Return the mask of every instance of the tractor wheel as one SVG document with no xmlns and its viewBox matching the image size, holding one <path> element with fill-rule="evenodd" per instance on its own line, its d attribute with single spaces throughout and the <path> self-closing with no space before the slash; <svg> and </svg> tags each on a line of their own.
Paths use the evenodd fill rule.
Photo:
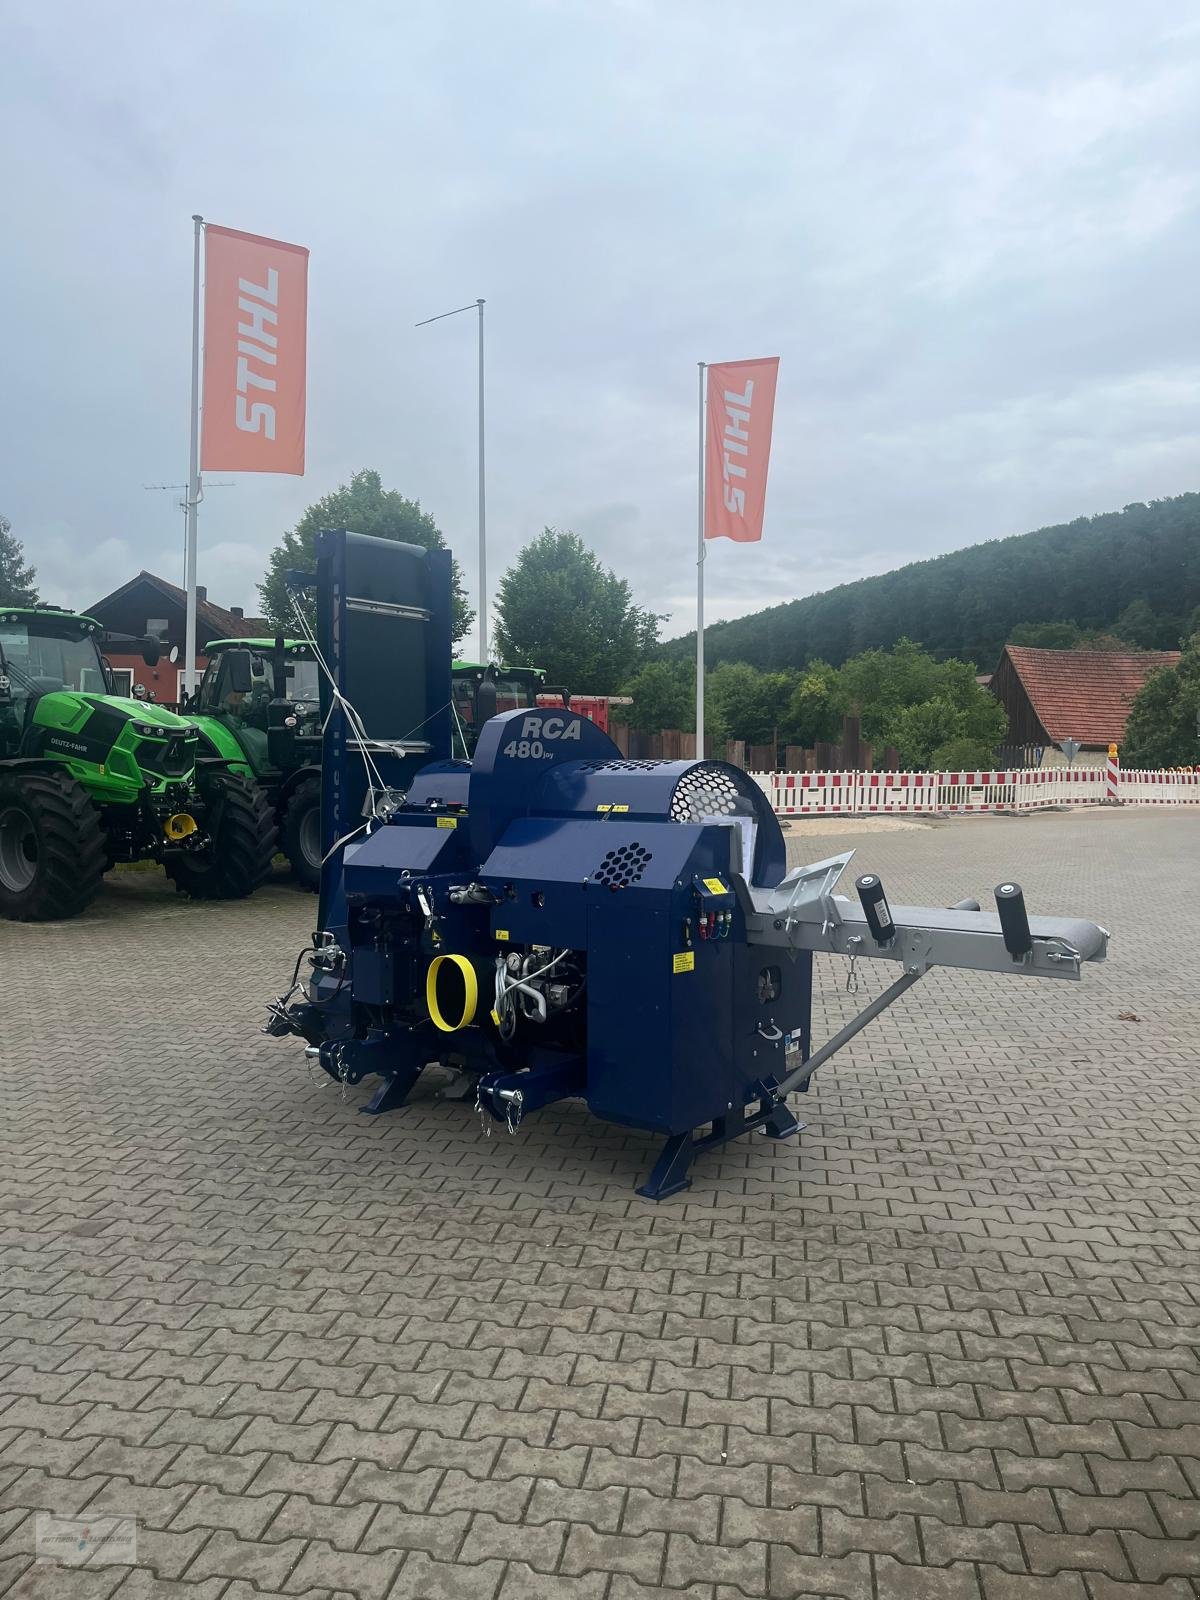
<svg viewBox="0 0 1200 1600">
<path fill-rule="evenodd" d="M 71 918 L 83 911 L 99 891 L 107 857 L 106 840 L 98 812 L 81 785 L 69 776 L 48 770 L 0 776 L 0 914 L 15 921 L 47 921 Z"/>
<path fill-rule="evenodd" d="M 164 862 L 166 873 L 179 890 L 198 900 L 239 899 L 250 895 L 268 877 L 278 834 L 269 806 L 260 788 L 231 773 L 201 779 L 201 795 L 210 807 L 221 806 L 214 837 L 203 850 L 168 855 Z"/>
<path fill-rule="evenodd" d="M 321 868 L 320 779 L 315 774 L 299 783 L 288 800 L 284 815 L 282 831 L 283 849 L 299 882 L 311 891 L 319 889 Z"/>
</svg>

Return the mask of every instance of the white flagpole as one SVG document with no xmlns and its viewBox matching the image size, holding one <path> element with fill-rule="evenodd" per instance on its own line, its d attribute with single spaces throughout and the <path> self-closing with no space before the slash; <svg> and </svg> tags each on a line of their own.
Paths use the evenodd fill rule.
<svg viewBox="0 0 1200 1600">
<path fill-rule="evenodd" d="M 197 519 L 201 488 L 199 459 L 200 345 L 200 296 L 203 217 L 194 213 L 194 275 L 192 331 L 191 395 L 188 482 L 186 494 L 186 539 L 185 572 L 186 607 L 184 672 L 183 681 L 186 692 L 191 695 L 196 689 L 197 607 L 196 581 L 197 573 Z"/>
<path fill-rule="evenodd" d="M 479 644 L 480 660 L 485 666 L 488 662 L 486 551 L 485 440 L 484 351 L 484 298 L 476 301 L 478 309 L 478 538 L 479 586 Z"/>
<path fill-rule="evenodd" d="M 413 326 L 419 327 L 475 309 L 478 316 L 478 446 L 477 455 L 478 477 L 477 491 L 478 507 L 479 591 L 478 617 L 479 629 L 479 659 L 485 665 L 488 660 L 486 553 L 485 438 L 484 345 L 484 299 L 478 298 L 473 305 L 464 306 L 421 321 Z"/>
<path fill-rule="evenodd" d="M 696 758 L 703 760 L 705 755 L 704 706 L 704 680 L 705 668 L 704 645 L 704 565 L 706 554 L 704 531 L 705 485 L 705 386 L 707 363 L 699 362 L 698 522 L 697 541 L 697 602 L 695 716 L 696 728 Z"/>
</svg>

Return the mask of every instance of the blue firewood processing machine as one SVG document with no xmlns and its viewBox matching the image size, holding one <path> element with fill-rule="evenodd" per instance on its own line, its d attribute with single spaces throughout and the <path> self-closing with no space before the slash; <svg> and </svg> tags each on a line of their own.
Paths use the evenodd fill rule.
<svg viewBox="0 0 1200 1600">
<path fill-rule="evenodd" d="M 852 896 L 835 892 L 853 851 L 787 871 L 782 830 L 760 787 L 740 769 L 717 760 L 629 760 L 591 721 L 564 708 L 510 711 L 486 722 L 471 763 L 450 760 L 449 555 L 335 532 L 318 538 L 318 643 L 324 674 L 323 873 L 318 932 L 297 963 L 292 989 L 272 1004 L 266 1032 L 303 1036 L 310 1056 L 343 1085 L 377 1073 L 381 1085 L 365 1111 L 379 1114 L 402 1104 L 427 1064 L 451 1065 L 490 1132 L 565 1097 L 581 1097 L 595 1116 L 663 1136 L 662 1153 L 640 1193 L 658 1200 L 686 1187 L 696 1154 L 753 1130 L 784 1139 L 800 1127 L 786 1100 L 863 1027 L 937 965 L 1068 981 L 1106 954 L 1107 932 L 1087 919 L 1027 916 L 1018 884 L 997 887 L 994 912 L 967 901 L 949 908 L 891 905 L 877 876 L 859 876 Z M 896 980 L 834 1036 L 815 1048 L 810 1034 L 813 953 L 895 963 Z"/>
</svg>

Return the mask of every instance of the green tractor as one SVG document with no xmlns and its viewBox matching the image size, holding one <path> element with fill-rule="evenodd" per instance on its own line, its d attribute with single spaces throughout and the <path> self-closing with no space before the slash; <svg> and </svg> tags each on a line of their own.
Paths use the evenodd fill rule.
<svg viewBox="0 0 1200 1600">
<path fill-rule="evenodd" d="M 206 752 L 227 762 L 229 769 L 259 786 L 276 819 L 281 847 L 300 883 L 314 890 L 320 886 L 320 772 L 321 730 L 318 665 L 310 644 L 281 636 L 274 638 L 220 639 L 207 644 L 208 665 L 198 691 L 186 708 L 189 719 L 197 726 Z M 470 760 L 481 724 L 499 711 L 533 706 L 543 689 L 545 673 L 539 669 L 498 667 L 455 661 L 452 676 L 455 717 L 455 754 Z"/>
<path fill-rule="evenodd" d="M 277 833 L 260 792 L 220 760 L 202 756 L 194 724 L 162 707 L 111 694 L 111 672 L 101 649 L 102 626 L 92 618 L 48 606 L 0 608 L 0 914 L 17 921 L 57 920 L 80 914 L 97 894 L 104 873 L 118 862 L 149 858 L 159 861 L 178 889 L 198 899 L 232 899 L 249 895 L 268 875 Z M 135 641 L 150 666 L 160 658 L 158 640 Z"/>
<path fill-rule="evenodd" d="M 277 824 L 280 846 L 301 883 L 315 890 L 319 884 L 321 859 L 320 832 L 320 760 L 321 738 L 318 666 L 311 645 L 279 637 L 217 640 L 207 644 L 208 665 L 195 695 L 185 707 L 190 721 L 197 726 L 205 751 L 227 762 L 230 770 L 257 786 Z"/>
<path fill-rule="evenodd" d="M 500 712 L 536 706 L 539 696 L 563 693 L 545 686 L 545 670 L 538 668 L 512 667 L 455 660 L 452 665 L 452 690 L 454 713 L 452 744 L 455 757 L 471 760 L 482 724 Z"/>
</svg>

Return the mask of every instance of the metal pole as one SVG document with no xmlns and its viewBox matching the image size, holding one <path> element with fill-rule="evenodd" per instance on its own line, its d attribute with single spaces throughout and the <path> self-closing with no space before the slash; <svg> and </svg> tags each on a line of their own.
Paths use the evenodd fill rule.
<svg viewBox="0 0 1200 1600">
<path fill-rule="evenodd" d="M 705 486 L 705 382 L 707 363 L 699 362 L 698 486 L 697 573 L 696 674 L 695 705 L 696 739 L 696 758 L 703 760 L 705 755 L 704 694 L 705 659 L 704 654 L 704 565 L 706 554 L 704 532 Z"/>
<path fill-rule="evenodd" d="M 474 304 L 478 317 L 478 532 L 479 554 L 479 598 L 478 607 L 480 660 L 486 664 L 488 658 L 486 552 L 485 459 L 484 335 L 484 299 L 478 298 Z M 473 307 L 466 305 L 418 322 L 414 326 L 419 327 L 469 311 Z"/>
<path fill-rule="evenodd" d="M 775 1094 L 781 1097 L 805 1084 L 817 1069 L 924 975 L 924 970 L 908 969 L 859 1013 L 824 1045 L 810 1056 L 807 1061 L 780 1080 L 775 1089 Z"/>
<path fill-rule="evenodd" d="M 478 491 L 479 641 L 480 661 L 486 665 L 488 658 L 486 551 L 485 463 L 484 327 L 484 298 L 476 301 L 478 309 Z"/>
<path fill-rule="evenodd" d="M 194 265 L 189 458 L 188 484 L 186 494 L 185 582 L 186 602 L 184 684 L 187 694 L 193 693 L 196 686 L 196 630 L 197 518 L 201 487 L 199 459 L 200 351 L 200 296 L 203 217 L 194 213 Z"/>
</svg>

